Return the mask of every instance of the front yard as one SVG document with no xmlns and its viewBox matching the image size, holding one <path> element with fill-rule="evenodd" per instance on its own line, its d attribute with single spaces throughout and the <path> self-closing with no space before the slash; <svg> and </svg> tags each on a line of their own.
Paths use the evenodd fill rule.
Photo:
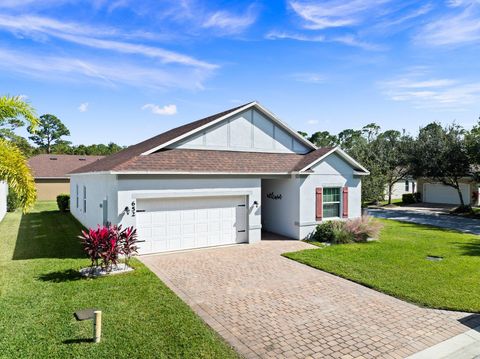
<svg viewBox="0 0 480 359">
<path fill-rule="evenodd" d="M 283 254 L 289 258 L 319 269 L 332 273 L 405 300 L 429 307 L 474 312 L 480 312 L 480 241 L 480 237 L 428 226 L 383 220 L 385 226 L 378 242 L 340 245 L 333 245 L 328 247 Z M 442 261 L 431 261 L 426 259 L 427 255 L 443 257 Z"/>
<path fill-rule="evenodd" d="M 18 213 L 8 214 L 0 226 L 0 356 L 8 358 L 64 358 L 68 357 L 83 358 L 235 358 L 237 354 L 208 327 L 172 292 L 152 273 L 137 260 L 133 260 L 134 272 L 90 280 L 79 278 L 76 270 L 90 264 L 83 254 L 77 238 L 81 227 L 69 214 L 62 214 L 56 211 L 56 204 L 52 202 L 39 202 L 32 213 L 25 215 Z M 98 307 L 103 311 L 103 335 L 101 344 L 88 342 L 92 335 L 92 325 L 90 321 L 76 322 L 73 317 L 74 310 Z"/>
</svg>

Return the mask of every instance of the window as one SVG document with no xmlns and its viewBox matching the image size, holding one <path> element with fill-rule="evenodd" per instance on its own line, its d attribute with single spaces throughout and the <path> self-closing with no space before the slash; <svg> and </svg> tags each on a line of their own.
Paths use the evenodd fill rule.
<svg viewBox="0 0 480 359">
<path fill-rule="evenodd" d="M 86 188 L 87 187 L 83 186 L 83 212 L 86 213 L 87 205 Z"/>
<path fill-rule="evenodd" d="M 340 188 L 323 188 L 323 218 L 336 217 L 340 217 Z"/>
<path fill-rule="evenodd" d="M 76 185 L 76 207 L 78 210 L 79 206 L 79 187 L 77 183 Z"/>
<path fill-rule="evenodd" d="M 407 179 L 405 182 L 405 191 L 408 192 L 409 192 L 409 188 L 410 190 L 409 186 L 409 182 Z"/>
</svg>

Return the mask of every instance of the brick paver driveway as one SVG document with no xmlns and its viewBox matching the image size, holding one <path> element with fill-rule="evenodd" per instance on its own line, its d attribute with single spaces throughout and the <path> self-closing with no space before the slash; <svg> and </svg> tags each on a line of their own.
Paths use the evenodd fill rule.
<svg viewBox="0 0 480 359">
<path fill-rule="evenodd" d="M 282 257 L 281 253 L 313 247 L 300 241 L 272 240 L 250 245 L 245 245 L 141 257 L 142 261 L 199 314 L 203 319 L 247 358 L 269 357 L 276 358 L 285 357 L 374 358 L 402 358 L 471 329 L 459 321 L 472 325 L 476 318 L 469 320 L 468 314 L 426 309 L 404 302 L 351 282 Z"/>
</svg>

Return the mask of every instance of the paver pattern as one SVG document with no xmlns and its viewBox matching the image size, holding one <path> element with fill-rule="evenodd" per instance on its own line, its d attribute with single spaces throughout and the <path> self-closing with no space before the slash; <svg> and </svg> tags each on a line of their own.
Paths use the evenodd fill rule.
<svg viewBox="0 0 480 359">
<path fill-rule="evenodd" d="M 241 354 L 247 358 L 402 358 L 466 331 L 479 324 L 478 318 L 469 314 L 421 308 L 332 275 L 282 257 L 281 253 L 314 248 L 306 243 L 290 240 L 265 240 L 260 243 L 140 257 L 142 261 L 153 271 Z"/>
</svg>

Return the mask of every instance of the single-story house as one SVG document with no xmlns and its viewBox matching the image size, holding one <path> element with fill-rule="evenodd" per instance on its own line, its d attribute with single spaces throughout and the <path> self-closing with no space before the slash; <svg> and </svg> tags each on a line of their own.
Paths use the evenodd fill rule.
<svg viewBox="0 0 480 359">
<path fill-rule="evenodd" d="M 84 226 L 93 227 L 103 223 L 119 224 L 137 227 L 141 254 L 238 243 L 254 243 L 261 240 L 262 229 L 296 239 L 306 238 L 322 220 L 361 217 L 361 179 L 370 172 L 339 148 L 317 148 L 276 116 L 257 102 L 252 102 L 167 131 L 72 172 L 70 185 L 71 201 L 71 212 Z"/>
<path fill-rule="evenodd" d="M 403 195 L 404 194 L 411 193 L 415 193 L 417 189 L 417 183 L 415 179 L 409 176 L 394 183 L 393 187 L 392 188 L 392 199 L 401 199 Z M 386 188 L 385 193 L 385 200 L 388 200 L 388 188 Z"/>
<path fill-rule="evenodd" d="M 7 211 L 7 203 L 8 187 L 7 183 L 3 181 L 0 181 L 0 222 L 3 219 Z"/>
<path fill-rule="evenodd" d="M 420 178 L 417 180 L 418 186 L 417 184 L 418 190 L 417 191 L 421 193 L 422 202 L 430 203 L 449 204 L 460 205 L 460 199 L 457 190 L 452 187 L 440 183 L 428 178 Z M 466 177 L 461 180 L 460 187 L 465 204 L 469 204 L 473 206 L 477 206 L 480 204 L 479 199 L 479 191 L 480 183 L 476 182 L 472 177 Z"/>
<path fill-rule="evenodd" d="M 70 181 L 69 172 L 94 162 L 104 157 L 104 156 L 67 155 L 47 154 L 40 154 L 30 158 L 28 162 L 35 180 L 38 200 L 55 200 L 58 194 L 70 192 Z"/>
</svg>

